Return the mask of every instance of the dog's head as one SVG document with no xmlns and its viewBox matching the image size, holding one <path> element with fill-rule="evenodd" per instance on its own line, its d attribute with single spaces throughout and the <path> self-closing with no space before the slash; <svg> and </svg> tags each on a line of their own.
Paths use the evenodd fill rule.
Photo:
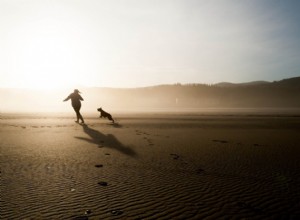
<svg viewBox="0 0 300 220">
<path fill-rule="evenodd" d="M 97 111 L 102 112 L 102 110 L 103 112 L 102 107 L 101 107 L 97 109 Z"/>
</svg>

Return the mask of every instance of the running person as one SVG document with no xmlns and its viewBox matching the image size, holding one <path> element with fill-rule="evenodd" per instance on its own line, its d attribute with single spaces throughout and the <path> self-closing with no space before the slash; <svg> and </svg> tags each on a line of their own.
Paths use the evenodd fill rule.
<svg viewBox="0 0 300 220">
<path fill-rule="evenodd" d="M 71 99 L 72 106 L 75 112 L 76 112 L 77 120 L 76 122 L 78 123 L 80 119 L 83 124 L 84 122 L 84 120 L 81 114 L 80 115 L 81 101 L 84 101 L 82 97 L 81 97 L 79 93 L 80 93 L 78 89 L 75 89 L 73 93 L 72 93 L 65 99 L 62 101 L 69 101 L 67 100 Z"/>
</svg>

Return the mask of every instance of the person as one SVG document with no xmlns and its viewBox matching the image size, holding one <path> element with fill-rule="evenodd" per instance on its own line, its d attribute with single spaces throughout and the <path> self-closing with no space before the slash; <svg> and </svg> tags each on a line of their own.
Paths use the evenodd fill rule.
<svg viewBox="0 0 300 220">
<path fill-rule="evenodd" d="M 74 110 L 76 112 L 77 120 L 76 122 L 79 123 L 79 118 L 84 125 L 84 120 L 81 114 L 80 113 L 81 105 L 81 101 L 85 101 L 84 100 L 79 93 L 81 92 L 77 89 L 75 89 L 73 93 L 70 94 L 67 98 L 63 100 L 64 102 L 69 100 L 70 99 L 71 99 L 71 103 Z"/>
</svg>

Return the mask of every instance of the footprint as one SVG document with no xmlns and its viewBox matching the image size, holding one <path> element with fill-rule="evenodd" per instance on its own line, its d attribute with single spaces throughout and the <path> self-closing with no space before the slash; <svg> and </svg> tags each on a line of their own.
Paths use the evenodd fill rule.
<svg viewBox="0 0 300 220">
<path fill-rule="evenodd" d="M 196 171 L 197 174 L 203 174 L 205 172 L 204 169 L 200 168 L 199 167 Z"/>
<path fill-rule="evenodd" d="M 102 164 L 98 164 L 94 166 L 98 168 L 104 167 L 103 166 Z"/>
<path fill-rule="evenodd" d="M 179 159 L 179 155 L 171 153 L 170 155 L 172 156 L 174 160 L 175 160 Z"/>
<path fill-rule="evenodd" d="M 224 140 L 213 140 L 213 142 L 224 143 L 228 143 L 228 141 Z"/>
<path fill-rule="evenodd" d="M 88 209 L 88 210 L 85 211 L 85 215 L 88 215 L 92 213 L 92 211 Z"/>
<path fill-rule="evenodd" d="M 148 141 L 148 145 L 153 146 L 154 144 L 151 139 L 146 140 Z"/>
<path fill-rule="evenodd" d="M 99 182 L 98 181 L 98 185 L 104 186 L 108 186 L 108 183 L 103 181 Z"/>
<path fill-rule="evenodd" d="M 123 211 L 121 210 L 113 210 L 112 209 L 111 214 L 115 216 L 123 214 Z"/>
<path fill-rule="evenodd" d="M 72 218 L 72 220 L 86 220 L 90 219 L 86 216 L 79 216 Z"/>
</svg>

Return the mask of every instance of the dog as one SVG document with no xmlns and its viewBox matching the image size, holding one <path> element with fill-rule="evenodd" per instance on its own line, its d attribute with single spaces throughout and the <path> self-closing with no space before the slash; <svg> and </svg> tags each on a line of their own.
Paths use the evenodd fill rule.
<svg viewBox="0 0 300 220">
<path fill-rule="evenodd" d="M 102 108 L 99 108 L 96 110 L 100 112 L 100 114 L 99 118 L 103 118 L 101 117 L 107 118 L 113 122 L 114 124 L 114 120 L 111 115 L 112 114 L 108 114 L 110 113 L 104 111 Z"/>
</svg>

